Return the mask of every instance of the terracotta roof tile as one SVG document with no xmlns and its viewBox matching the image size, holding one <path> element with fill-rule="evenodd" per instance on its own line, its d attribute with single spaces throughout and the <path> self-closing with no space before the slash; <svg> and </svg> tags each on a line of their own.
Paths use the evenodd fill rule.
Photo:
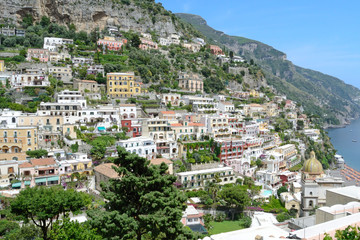
<svg viewBox="0 0 360 240">
<path fill-rule="evenodd" d="M 31 164 L 34 166 L 40 166 L 53 165 L 57 163 L 55 161 L 54 158 L 42 158 L 40 159 L 34 159 L 30 160 Z"/>
<path fill-rule="evenodd" d="M 19 168 L 29 168 L 33 167 L 31 163 L 27 162 L 24 163 L 20 165 L 19 164 Z"/>
<path fill-rule="evenodd" d="M 162 114 L 175 114 L 175 111 L 161 111 Z"/>
<path fill-rule="evenodd" d="M 193 126 L 204 127 L 205 125 L 201 123 L 189 123 L 188 126 Z"/>
<path fill-rule="evenodd" d="M 173 127 L 180 127 L 184 126 L 180 123 L 174 123 L 170 125 Z"/>
<path fill-rule="evenodd" d="M 119 177 L 118 173 L 111 167 L 116 166 L 116 165 L 112 163 L 107 163 L 99 165 L 94 168 L 94 171 L 99 172 L 99 173 L 104 175 L 110 178 L 117 178 Z"/>
</svg>

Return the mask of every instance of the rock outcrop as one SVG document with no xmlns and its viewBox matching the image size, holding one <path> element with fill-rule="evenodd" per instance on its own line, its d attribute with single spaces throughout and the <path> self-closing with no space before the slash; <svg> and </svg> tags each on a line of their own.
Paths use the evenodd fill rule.
<svg viewBox="0 0 360 240">
<path fill-rule="evenodd" d="M 75 24 L 77 30 L 82 30 L 89 32 L 96 28 L 103 29 L 108 25 L 117 26 L 126 31 L 131 30 L 139 32 L 154 31 L 163 36 L 173 33 L 178 32 L 176 21 L 172 14 L 163 9 L 162 5 L 151 2 L 147 3 L 151 10 L 145 9 L 141 4 L 132 1 L 108 0 L 16 0 L 2 0 L 0 3 L 0 19 L 4 22 L 19 24 L 27 14 L 31 14 L 35 21 L 39 21 L 42 16 L 48 16 L 50 20 L 59 24 L 66 25 L 71 23 Z M 180 30 L 179 34 L 182 34 Z"/>
</svg>

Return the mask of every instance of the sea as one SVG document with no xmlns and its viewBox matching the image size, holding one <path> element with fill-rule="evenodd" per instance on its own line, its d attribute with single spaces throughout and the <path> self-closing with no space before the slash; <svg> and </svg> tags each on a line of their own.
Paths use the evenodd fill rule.
<svg viewBox="0 0 360 240">
<path fill-rule="evenodd" d="M 351 167 L 360 172 L 360 118 L 351 122 L 351 124 L 343 128 L 337 128 L 327 129 L 328 135 L 331 139 L 333 145 L 337 151 L 337 155 L 338 154 L 342 155 L 344 159 L 346 164 Z"/>
</svg>

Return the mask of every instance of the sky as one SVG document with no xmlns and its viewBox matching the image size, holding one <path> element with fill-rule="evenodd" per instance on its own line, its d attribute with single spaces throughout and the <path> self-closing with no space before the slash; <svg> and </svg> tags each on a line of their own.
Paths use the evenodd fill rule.
<svg viewBox="0 0 360 240">
<path fill-rule="evenodd" d="M 347 83 L 360 88 L 360 1 L 356 0 L 342 1 L 336 0 L 241 0 L 155 0 L 161 2 L 166 9 L 176 13 L 189 13 L 202 16 L 212 28 L 222 31 L 229 35 L 240 36 L 260 41 L 286 53 L 288 60 L 299 66 L 319 71 L 339 78 Z"/>
</svg>

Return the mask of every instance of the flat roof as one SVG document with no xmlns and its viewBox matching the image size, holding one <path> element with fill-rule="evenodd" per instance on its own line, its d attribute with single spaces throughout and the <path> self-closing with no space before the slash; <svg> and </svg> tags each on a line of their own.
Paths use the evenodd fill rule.
<svg viewBox="0 0 360 240">
<path fill-rule="evenodd" d="M 231 167 L 219 167 L 217 168 L 206 169 L 200 170 L 190 171 L 177 173 L 177 175 L 182 176 L 196 174 L 202 174 L 206 173 L 217 172 L 229 170 L 233 170 L 233 168 Z"/>
<path fill-rule="evenodd" d="M 293 232 L 294 235 L 295 233 L 298 237 L 303 238 L 309 238 L 323 234 L 330 231 L 339 229 L 350 225 L 355 224 L 360 222 L 360 213 L 357 213 L 352 215 L 333 220 L 319 224 L 299 230 Z"/>
<path fill-rule="evenodd" d="M 344 187 L 340 188 L 328 189 L 327 191 L 335 193 L 349 197 L 354 198 L 360 200 L 360 187 L 354 186 L 354 185 L 352 186 Z"/>
</svg>

